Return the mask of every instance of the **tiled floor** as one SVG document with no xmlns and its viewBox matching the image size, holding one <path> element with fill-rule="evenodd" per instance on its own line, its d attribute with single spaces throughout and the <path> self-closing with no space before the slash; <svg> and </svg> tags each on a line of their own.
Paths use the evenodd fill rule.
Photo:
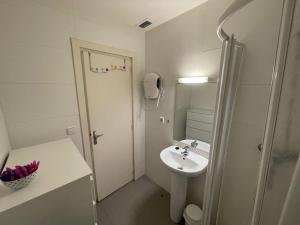
<svg viewBox="0 0 300 225">
<path fill-rule="evenodd" d="M 145 176 L 138 180 L 130 183 L 100 202 L 97 206 L 99 225 L 174 225 L 169 216 L 169 207 L 170 197 L 168 193 L 153 183 Z"/>
</svg>

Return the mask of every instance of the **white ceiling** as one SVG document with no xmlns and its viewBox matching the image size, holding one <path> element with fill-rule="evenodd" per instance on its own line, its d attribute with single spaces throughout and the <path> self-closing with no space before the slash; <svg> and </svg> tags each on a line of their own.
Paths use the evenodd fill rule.
<svg viewBox="0 0 300 225">
<path fill-rule="evenodd" d="M 87 18 L 91 18 L 94 20 L 108 20 L 120 24 L 120 25 L 135 26 L 142 21 L 147 18 L 153 22 L 153 25 L 144 30 L 148 30 L 165 22 L 197 6 L 209 0 L 83 0 L 77 0 L 74 5 L 76 13 L 83 17 Z"/>
</svg>

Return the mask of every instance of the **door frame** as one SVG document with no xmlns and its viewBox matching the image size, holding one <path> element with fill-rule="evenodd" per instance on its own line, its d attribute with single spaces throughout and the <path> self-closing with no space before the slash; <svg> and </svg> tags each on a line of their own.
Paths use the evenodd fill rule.
<svg viewBox="0 0 300 225">
<path fill-rule="evenodd" d="M 135 151 L 136 151 L 134 132 L 135 125 L 134 104 L 134 97 L 133 93 L 136 91 L 133 82 L 137 72 L 136 53 L 131 51 L 120 49 L 115 48 L 103 45 L 81 40 L 75 38 L 71 38 L 71 44 L 73 60 L 73 64 L 75 76 L 75 80 L 77 97 L 79 114 L 80 120 L 81 131 L 84 159 L 92 169 L 94 174 L 96 174 L 94 161 L 93 146 L 89 133 L 90 128 L 89 125 L 90 123 L 88 114 L 87 101 L 87 95 L 85 86 L 84 81 L 84 75 L 82 61 L 82 51 L 90 51 L 109 54 L 122 56 L 130 58 L 132 63 L 131 82 L 131 90 L 132 112 L 132 121 L 133 161 L 133 179 L 136 180 L 137 179 L 136 172 L 138 168 L 135 162 L 137 160 Z M 96 181 L 94 182 L 95 188 L 95 193 L 98 201 Z M 96 176 L 93 177 L 96 179 Z"/>
</svg>

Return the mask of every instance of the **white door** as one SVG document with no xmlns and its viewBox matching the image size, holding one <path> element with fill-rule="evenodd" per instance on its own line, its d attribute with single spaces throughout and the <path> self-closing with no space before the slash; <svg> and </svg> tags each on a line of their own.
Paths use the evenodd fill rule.
<svg viewBox="0 0 300 225">
<path fill-rule="evenodd" d="M 133 179 L 133 124 L 132 120 L 133 115 L 132 108 L 132 62 L 131 58 L 98 52 L 83 52 L 83 60 L 87 107 L 89 119 L 89 126 L 95 166 L 95 172 L 98 196 L 99 201 L 126 184 Z M 97 143 L 94 143 L 93 136 L 104 134 L 97 139 Z M 120 70 L 123 66 L 125 62 L 126 68 Z M 99 72 L 94 72 L 97 67 Z M 109 72 L 105 72 L 107 67 Z"/>
</svg>

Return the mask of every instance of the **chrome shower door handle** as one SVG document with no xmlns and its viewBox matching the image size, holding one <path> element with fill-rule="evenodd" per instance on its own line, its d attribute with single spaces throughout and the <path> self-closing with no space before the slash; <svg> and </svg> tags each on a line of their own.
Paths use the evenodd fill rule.
<svg viewBox="0 0 300 225">
<path fill-rule="evenodd" d="M 97 145 L 98 141 L 98 138 L 104 135 L 105 134 L 98 134 L 100 135 L 96 134 L 96 131 L 93 131 L 92 134 L 93 144 L 96 145 Z"/>
<path fill-rule="evenodd" d="M 261 142 L 260 144 L 258 144 L 257 148 L 261 153 L 263 149 L 263 144 Z"/>
</svg>

